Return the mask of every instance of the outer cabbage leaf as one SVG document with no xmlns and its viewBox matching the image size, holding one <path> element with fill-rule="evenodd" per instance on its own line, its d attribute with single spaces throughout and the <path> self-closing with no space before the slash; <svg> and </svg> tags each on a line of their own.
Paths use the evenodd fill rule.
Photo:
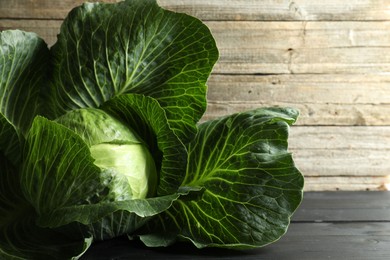
<svg viewBox="0 0 390 260">
<path fill-rule="evenodd" d="M 184 146 L 174 133 L 168 124 L 165 111 L 154 98 L 149 97 L 137 94 L 126 94 L 113 99 L 103 105 L 102 109 L 125 121 L 146 143 L 156 162 L 159 174 L 159 183 L 157 196 L 169 195 L 175 193 L 183 180 L 185 175 L 187 155 L 187 152 Z"/>
<path fill-rule="evenodd" d="M 0 152 L 0 259 L 76 259 L 85 252 L 92 242 L 91 238 L 74 235 L 73 237 L 68 237 L 63 234 L 56 231 L 40 227 L 36 225 L 36 215 L 34 210 L 24 197 L 21 191 L 19 181 L 19 175 L 16 169 L 9 160 L 7 160 Z"/>
<path fill-rule="evenodd" d="M 106 194 L 105 187 L 103 182 L 104 174 L 101 174 L 100 169 L 93 164 L 93 159 L 90 155 L 89 148 L 78 135 L 65 127 L 57 123 L 39 116 L 37 116 L 34 120 L 31 128 L 27 135 L 26 146 L 24 150 L 23 167 L 21 174 L 21 186 L 25 196 L 33 206 L 39 215 L 47 214 L 58 208 L 69 206 L 92 203 L 98 201 L 101 194 Z"/>
<path fill-rule="evenodd" d="M 149 246 L 165 246 L 172 243 L 178 239 L 190 240 L 198 247 L 230 247 L 243 248 L 260 247 L 278 240 L 287 230 L 291 216 L 302 200 L 303 177 L 294 165 L 291 154 L 287 152 L 288 125 L 294 122 L 297 116 L 297 112 L 291 109 L 274 109 L 261 109 L 237 114 L 201 124 L 196 138 L 189 146 L 188 165 L 186 177 L 182 184 L 183 187 L 202 187 L 204 192 L 188 197 L 184 197 L 175 202 L 171 208 L 157 219 L 141 237 L 144 243 Z"/>
<path fill-rule="evenodd" d="M 45 42 L 34 33 L 29 33 L 16 30 L 0 31 L 0 113 L 19 131 L 25 132 L 29 127 L 35 115 L 39 114 L 42 109 L 42 102 L 40 102 L 47 90 L 46 88 L 47 80 L 46 75 L 49 59 L 49 51 Z"/>
<path fill-rule="evenodd" d="M 175 133 L 184 140 L 192 137 L 196 130 L 195 124 L 201 117 L 205 110 L 206 104 L 206 82 L 212 68 L 218 57 L 218 51 L 213 38 L 208 28 L 199 20 L 190 16 L 165 10 L 159 7 L 154 0 L 134 1 L 128 0 L 115 4 L 93 3 L 86 3 L 72 10 L 62 25 L 58 40 L 51 50 L 54 59 L 53 84 L 51 96 L 55 97 L 49 110 L 54 113 L 54 117 L 62 114 L 66 111 L 86 107 L 97 107 L 116 96 L 126 93 L 140 93 L 156 98 L 161 105 L 166 111 L 168 120 Z"/>
<path fill-rule="evenodd" d="M 45 227 L 54 228 L 68 225 L 76 222 L 85 226 L 79 226 L 84 233 L 91 234 L 95 240 L 104 240 L 120 236 L 126 234 L 130 234 L 147 223 L 152 217 L 168 209 L 172 204 L 181 194 L 172 194 L 172 195 L 143 199 L 138 199 L 122 201 L 104 202 L 92 204 L 80 205 L 59 208 L 49 213 L 42 216 L 38 219 L 38 225 Z"/>
</svg>

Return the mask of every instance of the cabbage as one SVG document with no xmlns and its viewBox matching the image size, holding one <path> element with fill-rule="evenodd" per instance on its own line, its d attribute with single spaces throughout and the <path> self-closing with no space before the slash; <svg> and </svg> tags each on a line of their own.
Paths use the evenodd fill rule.
<svg viewBox="0 0 390 260">
<path fill-rule="evenodd" d="M 113 200 L 140 199 L 151 197 L 155 194 L 157 185 L 157 173 L 154 160 L 145 143 L 131 128 L 112 116 L 100 109 L 88 108 L 74 110 L 56 119 L 56 121 L 77 133 L 89 147 L 91 155 L 94 160 L 94 164 L 99 167 L 101 171 L 110 172 L 108 176 L 113 184 L 110 191 Z"/>
<path fill-rule="evenodd" d="M 147 247 L 166 246 L 179 241 L 190 242 L 199 247 L 251 248 L 264 246 L 278 240 L 287 230 L 291 217 L 302 200 L 303 178 L 288 151 L 288 129 L 298 118 L 298 111 L 291 108 L 260 108 L 199 123 L 206 108 L 207 80 L 218 57 L 218 50 L 209 29 L 197 18 L 161 9 L 154 0 L 126 0 L 115 4 L 87 3 L 73 9 L 63 22 L 57 42 L 50 48 L 37 34 L 15 30 L 7 30 L 0 33 L 0 259 L 79 259 L 94 241 L 125 235 L 132 239 L 140 239 Z"/>
</svg>

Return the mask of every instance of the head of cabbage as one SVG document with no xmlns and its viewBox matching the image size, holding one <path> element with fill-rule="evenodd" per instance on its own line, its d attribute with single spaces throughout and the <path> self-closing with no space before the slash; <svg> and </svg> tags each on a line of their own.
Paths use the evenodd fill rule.
<svg viewBox="0 0 390 260">
<path fill-rule="evenodd" d="M 154 160 L 145 142 L 128 126 L 113 116 L 102 110 L 93 108 L 85 108 L 71 111 L 57 119 L 56 121 L 78 134 L 89 147 L 91 155 L 94 160 L 94 164 L 99 167 L 108 179 L 106 182 L 109 189 L 109 200 L 114 201 L 120 201 L 132 199 L 144 199 L 155 195 L 157 183 L 157 173 Z"/>
<path fill-rule="evenodd" d="M 219 56 L 216 43 L 208 27 L 196 18 L 160 8 L 156 0 L 126 0 L 115 3 L 86 3 L 73 9 L 64 20 L 55 44 L 51 47 L 36 34 L 17 30 L 5 30 L 0 33 L 0 259 L 77 259 L 86 251 L 93 241 L 125 235 L 132 239 L 138 238 L 147 246 L 166 246 L 181 240 L 190 241 L 198 247 L 250 248 L 264 246 L 276 241 L 285 233 L 292 215 L 302 200 L 303 177 L 295 165 L 287 144 L 288 128 L 297 119 L 298 111 L 288 108 L 260 108 L 200 122 L 207 106 L 207 80 Z"/>
</svg>

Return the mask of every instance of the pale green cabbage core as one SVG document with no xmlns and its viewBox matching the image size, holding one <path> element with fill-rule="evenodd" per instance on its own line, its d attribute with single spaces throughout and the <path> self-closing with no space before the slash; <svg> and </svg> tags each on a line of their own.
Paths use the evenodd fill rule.
<svg viewBox="0 0 390 260">
<path fill-rule="evenodd" d="M 86 108 L 71 111 L 56 120 L 58 122 L 75 132 L 83 139 L 90 148 L 91 156 L 95 159 L 94 164 L 102 170 L 102 181 L 107 184 L 107 188 L 110 190 L 107 198 L 114 200 L 142 199 L 148 197 L 154 196 L 157 185 L 157 173 L 154 159 L 142 139 L 128 126 L 119 120 L 102 110 L 93 108 Z"/>
<path fill-rule="evenodd" d="M 141 199 L 152 196 L 154 192 L 157 180 L 156 179 L 157 174 L 154 161 L 149 151 L 143 144 L 137 143 L 128 144 L 106 143 L 94 145 L 90 148 L 92 157 L 95 159 L 95 165 L 106 170 L 112 170 L 115 178 L 119 181 L 124 178 L 128 181 L 121 184 L 127 183 L 132 193 L 132 199 Z"/>
</svg>

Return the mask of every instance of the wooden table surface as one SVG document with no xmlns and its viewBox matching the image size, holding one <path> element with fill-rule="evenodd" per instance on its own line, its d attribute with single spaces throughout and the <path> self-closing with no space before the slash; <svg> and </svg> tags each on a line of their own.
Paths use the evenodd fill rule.
<svg viewBox="0 0 390 260">
<path fill-rule="evenodd" d="M 278 241 L 265 247 L 248 251 L 236 251 L 217 249 L 206 249 L 200 250 L 186 244 L 179 244 L 173 247 L 160 249 L 146 248 L 138 242 L 130 242 L 124 239 L 116 239 L 94 244 L 81 260 L 89 260 L 162 259 L 216 259 L 220 260 L 235 259 L 245 260 L 254 259 L 274 259 L 278 260 L 305 259 L 340 259 L 344 260 L 353 259 L 369 260 L 380 259 L 390 259 L 390 192 L 383 191 L 351 192 L 342 192 L 305 192 L 304 200 L 293 218 L 287 234 Z"/>
</svg>

